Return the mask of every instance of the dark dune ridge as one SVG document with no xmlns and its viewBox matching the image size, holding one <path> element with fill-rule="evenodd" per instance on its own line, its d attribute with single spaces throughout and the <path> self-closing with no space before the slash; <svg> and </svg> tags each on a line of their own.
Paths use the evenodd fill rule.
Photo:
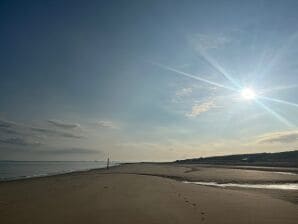
<svg viewBox="0 0 298 224">
<path fill-rule="evenodd" d="M 256 166 L 260 166 L 283 167 L 298 167 L 298 150 L 294 150 L 296 151 L 292 151 L 273 153 L 265 153 L 249 154 L 229 155 L 225 156 L 205 157 L 188 159 L 175 161 L 175 163 L 184 164 L 208 164 L 231 165 L 235 165 Z"/>
</svg>

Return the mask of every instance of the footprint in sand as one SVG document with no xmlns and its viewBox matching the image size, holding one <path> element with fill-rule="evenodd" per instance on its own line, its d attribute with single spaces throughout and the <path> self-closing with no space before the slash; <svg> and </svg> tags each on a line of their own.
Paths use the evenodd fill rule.
<svg viewBox="0 0 298 224">
<path fill-rule="evenodd" d="M 201 212 L 202 217 L 201 218 L 202 223 L 204 220 L 205 222 L 206 217 L 205 219 L 205 212 Z"/>
</svg>

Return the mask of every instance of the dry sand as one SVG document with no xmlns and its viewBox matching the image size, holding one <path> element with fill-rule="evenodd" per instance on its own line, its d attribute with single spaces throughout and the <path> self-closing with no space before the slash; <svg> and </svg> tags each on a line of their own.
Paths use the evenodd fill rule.
<svg viewBox="0 0 298 224">
<path fill-rule="evenodd" d="M 266 192 L 256 190 L 252 191 L 240 189 L 227 189 L 195 185 L 182 183 L 180 180 L 184 179 L 201 181 L 206 180 L 245 182 L 258 182 L 262 180 L 276 182 L 297 182 L 297 176 L 261 171 L 229 168 L 190 166 L 183 166 L 164 164 L 129 164 L 106 170 L 97 170 L 40 178 L 0 183 L 0 223 L 23 223 L 37 224 L 50 223 L 115 223 L 119 224 L 124 223 L 155 223 L 225 223 L 229 224 L 256 223 L 269 224 L 278 223 L 284 224 L 291 223 L 297 223 L 298 217 L 298 204 L 294 202 L 298 195 L 298 191 L 285 192 L 273 191 Z M 282 194 L 287 195 L 281 199 L 274 197 Z"/>
</svg>

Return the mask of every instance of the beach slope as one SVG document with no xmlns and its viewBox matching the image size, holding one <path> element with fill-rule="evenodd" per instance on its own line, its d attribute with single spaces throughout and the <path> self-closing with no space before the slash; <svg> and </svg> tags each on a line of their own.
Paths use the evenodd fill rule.
<svg viewBox="0 0 298 224">
<path fill-rule="evenodd" d="M 212 223 L 229 224 L 256 223 L 269 224 L 279 223 L 284 224 L 297 223 L 298 217 L 298 205 L 292 202 L 273 197 L 258 191 L 249 191 L 238 189 L 229 189 L 195 185 L 182 183 L 181 180 L 193 172 L 200 173 L 199 169 L 183 167 L 175 165 L 137 164 L 127 164 L 107 170 L 97 170 L 67 174 L 55 176 L 0 183 L 0 223 L 20 223 L 24 224 L 45 223 L 69 223 L 73 224 L 80 223 L 130 223 L 154 224 L 161 223 L 165 224 L 182 223 Z M 213 168 L 205 168 L 203 175 L 210 169 L 211 175 L 215 175 Z M 293 197 L 297 196 L 297 192 L 292 193 Z"/>
</svg>

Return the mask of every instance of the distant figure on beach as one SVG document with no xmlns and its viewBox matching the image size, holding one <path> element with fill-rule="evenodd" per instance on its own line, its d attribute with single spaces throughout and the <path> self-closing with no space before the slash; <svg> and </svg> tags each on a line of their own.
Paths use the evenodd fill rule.
<svg viewBox="0 0 298 224">
<path fill-rule="evenodd" d="M 109 165 L 110 161 L 108 157 L 107 162 L 107 169 L 109 169 Z"/>
</svg>

